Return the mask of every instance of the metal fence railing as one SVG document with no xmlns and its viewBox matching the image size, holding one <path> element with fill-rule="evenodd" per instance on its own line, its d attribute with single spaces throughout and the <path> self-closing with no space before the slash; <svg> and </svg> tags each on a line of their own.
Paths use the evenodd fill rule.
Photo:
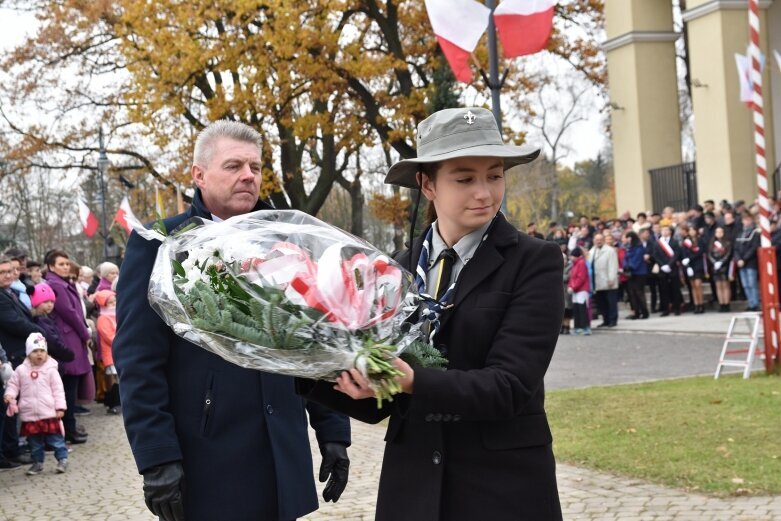
<svg viewBox="0 0 781 521">
<path fill-rule="evenodd" d="M 673 207 L 676 211 L 685 211 L 698 203 L 696 172 L 696 166 L 694 162 L 688 162 L 649 170 L 651 181 L 653 211 L 660 212 L 667 206 Z"/>
</svg>

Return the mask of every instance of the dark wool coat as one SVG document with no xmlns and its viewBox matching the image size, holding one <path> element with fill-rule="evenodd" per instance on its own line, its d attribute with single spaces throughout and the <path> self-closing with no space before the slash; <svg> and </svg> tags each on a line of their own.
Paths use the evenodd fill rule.
<svg viewBox="0 0 781 521">
<path fill-rule="evenodd" d="M 446 311 L 435 343 L 449 356 L 449 370 L 416 369 L 413 395 L 401 395 L 378 411 L 375 400 L 354 400 L 332 389 L 333 383 L 298 380 L 299 391 L 310 398 L 372 424 L 390 416 L 377 505 L 376 521 L 510 521 L 545 521 L 562 519 L 557 489 L 551 435 L 544 408 L 543 378 L 555 349 L 563 311 L 562 262 L 559 246 L 521 234 L 500 215 L 488 237 L 458 277 L 453 309 Z M 411 257 L 417 261 L 423 240 L 416 240 Z M 409 252 L 397 257 L 402 266 L 408 267 Z"/>
<path fill-rule="evenodd" d="M 349 419 L 315 404 L 307 404 L 294 392 L 294 378 L 239 367 L 177 336 L 150 307 L 147 297 L 151 273 L 160 242 L 144 240 L 134 231 L 129 240 L 118 284 L 117 333 L 113 345 L 114 362 L 119 374 L 124 424 L 139 472 L 168 462 L 181 461 L 184 469 L 185 520 L 190 521 L 254 521 L 289 520 L 302 516 L 318 508 L 308 433 L 306 412 L 320 442 L 350 443 Z M 211 218 L 197 190 L 191 210 L 165 221 L 166 229 L 171 231 L 193 216 Z M 259 203 L 256 209 L 268 208 Z"/>
<path fill-rule="evenodd" d="M 19 301 L 15 299 L 3 289 L 0 289 L 0 344 L 6 352 L 6 356 L 14 368 L 20 365 L 26 357 L 25 343 L 28 336 L 34 332 L 41 332 L 40 328 L 34 323 L 29 310 Z M 0 410 L 0 414 L 4 414 L 4 410 Z"/>
</svg>

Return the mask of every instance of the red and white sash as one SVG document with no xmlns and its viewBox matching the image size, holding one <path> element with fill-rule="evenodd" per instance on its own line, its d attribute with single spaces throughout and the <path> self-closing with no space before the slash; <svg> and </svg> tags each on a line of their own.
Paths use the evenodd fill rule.
<svg viewBox="0 0 781 521">
<path fill-rule="evenodd" d="M 673 258 L 674 254 L 674 252 L 672 248 L 664 240 L 660 239 L 658 243 L 662 250 L 667 256 L 669 258 Z"/>
</svg>

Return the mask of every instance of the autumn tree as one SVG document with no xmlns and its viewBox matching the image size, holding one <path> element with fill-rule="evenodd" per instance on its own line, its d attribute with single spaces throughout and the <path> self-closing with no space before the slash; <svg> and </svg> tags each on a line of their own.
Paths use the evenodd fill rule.
<svg viewBox="0 0 781 521">
<path fill-rule="evenodd" d="M 176 0 L 137 1 L 125 0 L 7 0 L 7 5 L 35 12 L 40 24 L 37 32 L 4 59 L 0 110 L 10 137 L 0 154 L 58 172 L 82 171 L 95 163 L 97 124 L 107 128 L 112 177 L 126 171 L 133 182 L 148 178 L 167 188 L 170 197 L 177 186 L 187 186 L 192 145 L 197 131 L 213 119 L 226 118 L 248 123 L 265 134 L 263 196 L 269 196 L 278 207 L 293 207 L 316 215 L 336 184 L 350 193 L 352 213 L 363 209 L 365 175 L 359 152 L 388 151 L 391 157 L 412 157 L 414 126 L 426 116 L 439 94 L 437 75 L 444 69 L 441 60 L 433 59 L 437 48 L 422 1 L 308 0 L 294 3 L 270 0 L 261 4 L 234 0 L 180 2 Z M 556 27 L 548 48 L 596 83 L 604 81 L 604 65 L 595 40 L 589 36 L 601 22 L 602 5 L 598 0 L 573 0 L 557 5 Z M 537 87 L 516 62 L 511 64 L 506 89 L 519 97 Z M 360 235 L 361 218 L 351 218 L 351 230 Z M 485 50 L 481 46 L 475 56 L 485 64 Z M 35 120 L 24 116 L 31 113 L 40 114 Z M 568 36 L 569 27 L 581 28 Z"/>
</svg>

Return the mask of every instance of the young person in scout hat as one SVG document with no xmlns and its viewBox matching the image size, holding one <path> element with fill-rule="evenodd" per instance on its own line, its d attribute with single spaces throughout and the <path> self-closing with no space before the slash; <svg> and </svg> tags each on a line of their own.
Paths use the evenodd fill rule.
<svg viewBox="0 0 781 521">
<path fill-rule="evenodd" d="M 334 383 L 298 381 L 299 393 L 364 422 L 375 423 L 390 416 L 376 514 L 377 521 L 545 520 L 561 520 L 551 436 L 544 408 L 543 380 L 555 347 L 563 313 L 562 262 L 559 247 L 518 232 L 499 211 L 505 191 L 505 170 L 533 160 L 540 154 L 537 148 L 505 145 L 492 113 L 479 107 L 438 111 L 417 126 L 418 157 L 393 164 L 385 182 L 420 190 L 435 211 L 436 219 L 410 247 L 395 258 L 404 266 L 413 265 L 420 293 L 430 296 L 421 314 L 431 320 L 431 341 L 449 360 L 448 370 L 414 369 L 399 359 L 394 362 L 406 375 L 399 380 L 404 392 L 378 411 L 372 391 L 359 371 L 344 372 Z"/>
</svg>

